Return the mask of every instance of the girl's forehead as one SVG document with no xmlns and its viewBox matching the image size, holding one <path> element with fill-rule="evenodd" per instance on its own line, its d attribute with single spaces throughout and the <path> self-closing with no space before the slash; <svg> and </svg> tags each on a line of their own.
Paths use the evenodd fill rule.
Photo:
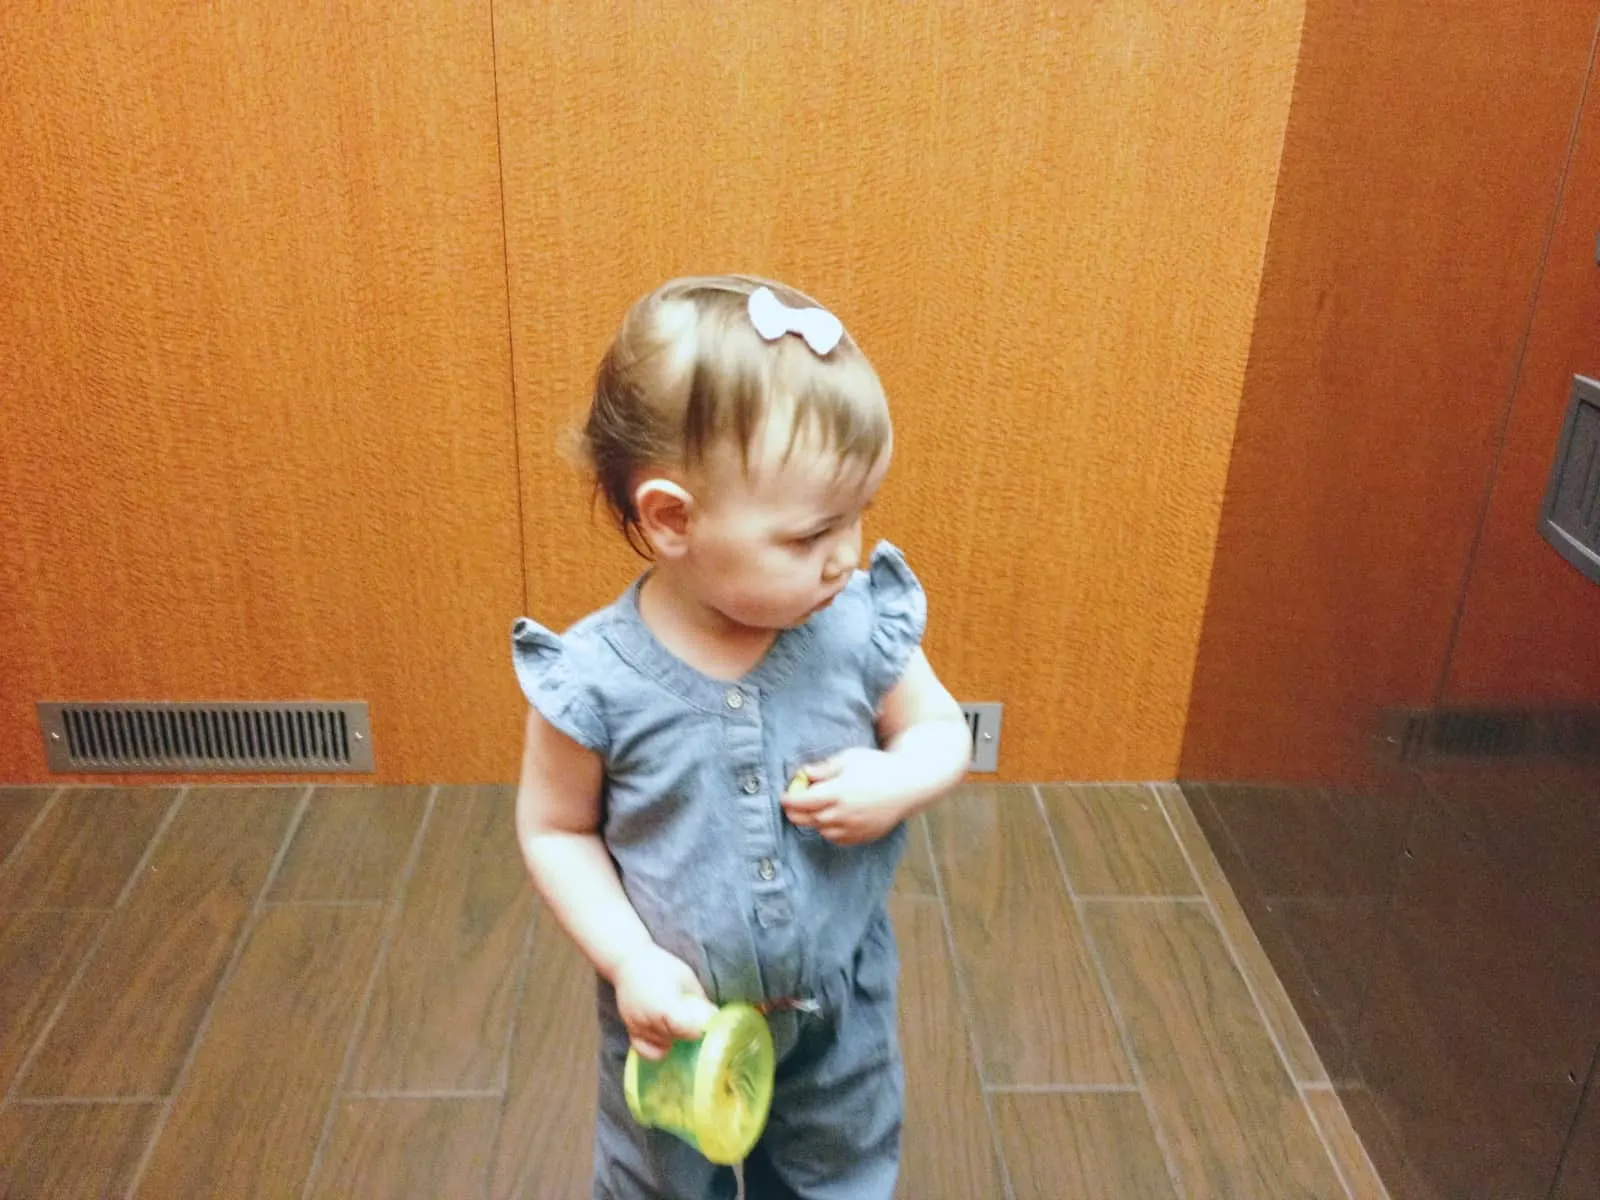
<svg viewBox="0 0 1600 1200">
<path fill-rule="evenodd" d="M 803 422 L 797 430 L 788 420 L 767 421 L 753 440 L 748 452 L 748 471 L 752 478 L 769 480 L 785 487 L 808 487 L 827 492 L 862 488 L 874 483 L 887 467 L 889 452 L 887 446 L 876 462 L 845 454 L 825 436 L 818 422 Z"/>
<path fill-rule="evenodd" d="M 712 457 L 715 463 L 713 474 L 718 490 L 727 487 L 750 500 L 796 508 L 822 506 L 860 497 L 876 490 L 889 466 L 890 454 L 887 448 L 875 463 L 845 455 L 804 429 L 791 439 L 790 429 L 770 426 L 759 431 L 743 455 L 736 446 L 721 447 Z"/>
</svg>

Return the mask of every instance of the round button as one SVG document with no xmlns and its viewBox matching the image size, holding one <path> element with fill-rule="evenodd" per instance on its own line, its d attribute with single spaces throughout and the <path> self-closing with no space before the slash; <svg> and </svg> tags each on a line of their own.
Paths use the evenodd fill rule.
<svg viewBox="0 0 1600 1200">
<path fill-rule="evenodd" d="M 770 881 L 774 879 L 776 874 L 776 868 L 774 862 L 769 858 L 762 858 L 757 865 L 757 872 L 760 878 L 764 881 Z"/>
<path fill-rule="evenodd" d="M 752 775 L 745 778 L 742 784 L 742 789 L 746 795 L 754 796 L 760 792 L 762 784 L 761 778 L 757 775 Z"/>
<path fill-rule="evenodd" d="M 745 700 L 743 693 L 735 689 L 730 689 L 725 696 L 725 703 L 728 708 L 732 710 L 738 710 L 743 707 Z"/>
</svg>

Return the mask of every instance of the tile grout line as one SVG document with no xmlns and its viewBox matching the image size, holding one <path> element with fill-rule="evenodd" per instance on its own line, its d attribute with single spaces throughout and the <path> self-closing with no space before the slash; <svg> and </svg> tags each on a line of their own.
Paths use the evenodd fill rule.
<svg viewBox="0 0 1600 1200">
<path fill-rule="evenodd" d="M 1302 1107 L 1348 1200 L 1355 1200 L 1353 1189 L 1305 1093 L 1300 1087 L 1280 1037 L 1268 1015 L 1259 993 L 1244 966 L 1234 940 L 1222 921 L 1213 896 L 1207 891 L 1205 895 L 1207 914 L 1214 925 L 1236 971 L 1246 988 L 1286 1077 Z M 1196 882 L 1205 889 L 1189 849 L 1178 831 L 1170 813 L 1161 786 L 1152 784 L 1149 789 Z"/>
<path fill-rule="evenodd" d="M 344 1097 L 381 971 L 387 961 L 393 938 L 433 815 L 440 787 L 436 785 L 429 791 L 419 823 L 402 869 L 394 884 L 395 890 L 364 989 L 351 1026 L 341 1067 L 330 1096 L 322 1127 L 301 1190 L 302 1200 L 310 1196 L 318 1176 L 341 1102 Z"/>
<path fill-rule="evenodd" d="M 74 1096 L 66 1097 L 20 1097 L 11 1102 L 14 1108 L 50 1108 L 79 1106 L 154 1105 L 162 1102 L 167 1098 L 160 1094 L 135 1095 Z"/>
<path fill-rule="evenodd" d="M 1196 895 L 1172 896 L 1146 895 L 1127 895 L 1104 893 L 1078 895 L 1077 899 L 1080 904 L 1111 905 L 1204 905 L 1205 897 Z"/>
<path fill-rule="evenodd" d="M 139 882 L 141 875 L 148 866 L 156 850 L 181 809 L 188 801 L 194 789 L 183 785 L 177 792 L 145 849 L 111 906 L 113 912 L 121 910 Z"/>
<path fill-rule="evenodd" d="M 1271 895 L 1263 888 L 1249 859 L 1221 811 L 1207 793 L 1206 785 L 1197 785 L 1199 791 L 1206 796 L 1206 803 L 1219 823 L 1222 835 L 1227 841 L 1231 853 L 1268 912 L 1278 911 L 1274 907 L 1281 899 Z M 1286 945 L 1280 944 L 1280 957 L 1287 959 L 1287 966 L 1299 971 L 1300 975 L 1309 982 L 1311 978 L 1311 972 L 1297 942 L 1292 939 Z M 1297 1008 L 1295 1008 L 1295 1019 L 1300 1028 L 1302 1042 L 1308 1047 L 1316 1061 L 1316 1065 L 1325 1079 L 1332 1077 L 1323 1060 L 1321 1050 L 1313 1043 Z M 1338 1022 L 1333 1020 L 1318 992 L 1314 990 L 1313 996 L 1305 1002 L 1320 1010 L 1325 1020 L 1337 1026 Z M 1283 986 L 1284 972 L 1280 971 L 1277 963 L 1272 961 L 1271 966 L 1280 989 L 1287 1000 L 1287 990 Z M 1199 818 L 1194 815 L 1194 806 L 1184 794 L 1184 799 L 1196 828 L 1200 828 Z M 1227 873 L 1222 868 L 1221 859 L 1208 847 L 1208 851 L 1216 861 L 1219 873 L 1226 879 Z M 1340 1030 L 1336 1035 L 1350 1049 L 1347 1036 Z M 1247 785 L 1265 791 L 1274 790 L 1272 785 Z M 1237 903 L 1238 897 L 1230 879 L 1229 887 Z M 1174 782 L 1172 786 L 1182 795 L 1182 788 Z M 1313 790 L 1325 795 L 1326 789 L 1319 788 Z M 1243 903 L 1238 903 L 1239 911 L 1244 914 Z M 1299 1082 L 1298 1078 L 1291 1069 L 1291 1078 Z M 1261 947 L 1264 957 L 1265 948 Z"/>
<path fill-rule="evenodd" d="M 0 877 L 9 868 L 35 834 L 36 830 L 43 825 L 48 815 L 68 789 L 66 785 L 57 785 L 47 798 L 16 843 L 0 862 Z"/>
<path fill-rule="evenodd" d="M 539 921 L 539 906 L 543 904 L 530 875 L 525 884 L 534 894 L 524 939 L 522 966 L 513 994 L 512 1015 L 505 1053 L 500 1094 L 500 1105 L 494 1134 L 490 1145 L 481 1196 L 487 1200 L 493 1189 L 499 1161 L 510 1097 L 510 1070 L 515 1048 L 522 1028 L 523 1009 L 532 971 L 535 934 Z"/>
<path fill-rule="evenodd" d="M 416 1091 L 375 1089 L 367 1090 L 344 1091 L 339 1100 L 384 1101 L 410 1100 L 425 1101 L 464 1100 L 485 1100 L 502 1098 L 499 1089 L 441 1089 Z"/>
<path fill-rule="evenodd" d="M 207 1034 L 217 1005 L 231 982 L 247 945 L 252 939 L 264 908 L 264 898 L 271 888 L 308 809 L 316 785 L 306 785 L 291 815 L 280 844 L 206 1006 L 149 1133 L 144 1150 L 129 1181 L 125 1195 L 130 1198 L 136 1196 L 175 1105 Z"/>
<path fill-rule="evenodd" d="M 1366 1175 L 1377 1181 L 1379 1188 L 1379 1200 L 1390 1200 L 1388 1186 L 1368 1151 L 1365 1142 L 1355 1128 L 1344 1108 L 1342 1099 L 1332 1086 L 1325 1089 L 1307 1088 L 1301 1092 L 1303 1098 L 1314 1092 L 1324 1092 L 1332 1097 L 1337 1102 L 1353 1137 L 1361 1159 L 1356 1165 L 1366 1164 Z M 1346 1181 L 1353 1200 L 1355 1195 L 1355 1189 Z M 1317 1123 L 1321 1132 L 1321 1120 L 1313 1113 L 1313 1118 Z M 1336 1161 L 1335 1166 L 1343 1181 L 1342 1169 Z"/>
<path fill-rule="evenodd" d="M 498 1091 L 503 1095 L 508 1091 L 514 1038 L 520 1025 L 521 1007 L 526 995 L 531 969 L 537 913 L 534 906 L 537 902 L 536 898 L 529 906 L 526 926 L 513 968 L 514 974 L 512 997 L 504 1047 L 498 1072 Z M 523 885 L 532 891 L 531 878 L 525 878 Z"/>
<path fill-rule="evenodd" d="M 1243 955 L 1238 951 L 1233 938 L 1222 919 L 1214 898 L 1208 891 L 1204 897 L 1211 917 L 1215 922 L 1227 948 L 1247 986 L 1254 1001 L 1266 1020 L 1267 1014 L 1267 1006 L 1244 970 Z M 1177 828 L 1162 792 L 1163 785 L 1152 785 L 1151 789 L 1167 821 L 1168 827 L 1198 882 L 1199 872 L 1195 863 L 1196 855 L 1192 853 Z M 1331 1081 L 1331 1075 L 1322 1059 L 1321 1052 L 1310 1039 L 1298 1012 L 1284 990 L 1284 998 L 1289 1004 L 1301 1034 L 1301 1039 L 1315 1060 L 1314 1066 L 1320 1073 L 1320 1079 L 1307 1079 L 1305 1083 L 1326 1082 Z M 1285 1064 L 1290 1080 L 1298 1087 L 1302 1081 L 1293 1068 L 1288 1056 L 1284 1038 L 1280 1038 L 1275 1026 L 1268 1019 L 1267 1026 Z M 1237 893 L 1232 892 L 1232 884 L 1227 878 L 1227 873 L 1222 867 L 1221 861 L 1207 845 L 1206 850 L 1211 854 L 1217 865 L 1217 873 L 1227 885 L 1235 900 L 1238 910 L 1249 927 L 1249 920 L 1242 904 L 1237 902 Z M 1262 956 L 1271 970 L 1274 978 L 1282 990 L 1282 981 L 1276 966 L 1266 954 L 1265 947 L 1260 945 L 1257 938 L 1257 944 Z M 1234 843 L 1232 834 L 1224 822 L 1223 827 L 1225 835 L 1233 846 L 1233 851 L 1244 865 L 1244 869 L 1249 872 L 1249 867 L 1238 845 Z M 1193 808 L 1184 795 L 1184 802 L 1189 807 L 1190 815 L 1196 829 L 1200 830 L 1199 819 L 1194 817 Z M 1301 969 L 1305 970 L 1303 961 L 1299 959 L 1297 952 L 1291 944 L 1290 951 L 1301 965 Z M 1182 796 L 1182 789 L 1175 784 L 1171 784 L 1178 792 Z"/>
<path fill-rule="evenodd" d="M 1122 1084 L 1001 1084 L 985 1085 L 985 1091 L 998 1095 L 1140 1095 L 1140 1088 L 1136 1085 Z"/>
<path fill-rule="evenodd" d="M 972 1016 L 973 1004 L 956 947 L 942 871 L 932 832 L 932 824 L 928 812 L 921 813 L 921 824 L 925 849 L 927 853 L 947 949 L 947 966 L 956 987 L 957 1001 L 966 1030 L 969 1054 L 990 1131 L 991 1151 L 999 1170 L 1005 1200 L 1016 1200 L 1009 1165 L 1003 1147 L 991 1095 L 987 1088 L 981 1048 Z"/>
<path fill-rule="evenodd" d="M 1187 1193 L 1163 1127 L 1152 1104 L 1142 1066 L 1135 1051 L 1121 1006 L 1111 985 L 1104 961 L 1066 867 L 1054 827 L 1048 815 L 1039 785 L 1031 785 L 1031 790 L 1038 815 L 1043 824 L 1058 871 L 1058 875 L 1074 912 L 1092 968 L 1104 995 L 1148 1119 L 1158 1149 L 1177 1200 L 1185 1200 Z"/>
<path fill-rule="evenodd" d="M 103 914 L 100 926 L 87 946 L 77 967 L 67 981 L 49 1015 L 16 1070 L 0 1106 L 19 1098 L 23 1081 L 31 1070 L 72 997 L 110 932 L 114 913 L 119 909 L 146 866 L 186 798 L 190 789 L 185 787 L 178 789 L 110 909 L 96 910 Z"/>
</svg>

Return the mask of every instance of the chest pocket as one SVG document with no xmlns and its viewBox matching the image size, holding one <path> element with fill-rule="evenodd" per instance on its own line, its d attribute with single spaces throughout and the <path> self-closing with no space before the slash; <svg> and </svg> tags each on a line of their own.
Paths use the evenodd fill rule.
<svg viewBox="0 0 1600 1200">
<path fill-rule="evenodd" d="M 806 767 L 816 765 L 846 750 L 856 748 L 876 748 L 875 735 L 869 730 L 852 730 L 837 728 L 816 735 L 800 743 L 799 749 L 784 761 L 783 789 L 787 791 L 803 781 L 800 776 Z M 817 839 L 822 836 L 815 828 L 794 826 L 786 818 L 785 822 L 796 835 L 804 839 Z"/>
</svg>

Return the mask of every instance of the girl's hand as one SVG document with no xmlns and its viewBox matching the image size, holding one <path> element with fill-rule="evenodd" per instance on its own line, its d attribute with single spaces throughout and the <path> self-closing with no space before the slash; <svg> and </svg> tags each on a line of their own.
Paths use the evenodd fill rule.
<svg viewBox="0 0 1600 1200">
<path fill-rule="evenodd" d="M 692 970 L 682 960 L 653 944 L 625 959 L 613 978 L 620 1013 L 635 1049 L 645 1059 L 660 1060 L 675 1040 L 692 1041 L 702 1037 L 708 1022 L 716 1012 Z"/>
<path fill-rule="evenodd" d="M 802 779 L 792 786 L 782 801 L 789 820 L 796 826 L 813 828 L 830 841 L 840 845 L 856 845 L 881 839 L 905 818 L 915 793 L 913 782 L 907 780 L 903 763 L 888 751 L 858 748 L 847 750 L 822 763 L 804 768 Z"/>
</svg>

